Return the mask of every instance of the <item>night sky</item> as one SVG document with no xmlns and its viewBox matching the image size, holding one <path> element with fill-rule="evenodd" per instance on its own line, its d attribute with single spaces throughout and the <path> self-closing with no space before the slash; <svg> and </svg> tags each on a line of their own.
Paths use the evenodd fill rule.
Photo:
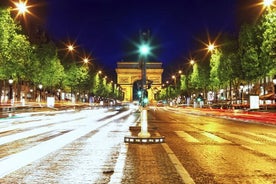
<svg viewBox="0 0 276 184">
<path fill-rule="evenodd" d="M 139 30 L 151 30 L 152 45 L 154 46 L 153 55 L 149 60 L 163 62 L 165 76 L 175 71 L 185 63 L 195 50 L 204 49 L 204 45 L 199 43 L 198 39 L 207 42 L 207 34 L 213 39 L 222 32 L 227 32 L 237 35 L 241 22 L 256 16 L 252 8 L 247 8 L 257 0 L 164 0 L 60 0 L 29 0 L 29 3 L 33 3 L 40 4 L 39 9 L 33 12 L 38 14 L 40 21 L 49 36 L 56 41 L 75 41 L 78 46 L 87 52 L 90 53 L 95 62 L 102 66 L 104 71 L 115 74 L 116 62 L 121 61 L 136 61 L 138 57 L 135 44 L 138 44 Z"/>
</svg>

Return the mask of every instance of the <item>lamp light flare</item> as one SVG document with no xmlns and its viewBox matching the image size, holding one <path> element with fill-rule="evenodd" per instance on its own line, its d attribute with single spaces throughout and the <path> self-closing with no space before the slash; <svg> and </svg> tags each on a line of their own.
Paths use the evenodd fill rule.
<svg viewBox="0 0 276 184">
<path fill-rule="evenodd" d="M 68 45 L 68 47 L 67 47 L 69 51 L 73 51 L 74 50 L 74 46 L 72 45 Z"/>
<path fill-rule="evenodd" d="M 16 11 L 17 11 L 17 13 L 16 18 L 20 16 L 21 16 L 25 19 L 26 14 L 29 14 L 35 17 L 36 17 L 33 13 L 29 11 L 29 9 L 36 6 L 37 5 L 30 5 L 28 4 L 28 0 L 19 0 L 18 2 L 12 1 L 12 2 L 15 6 L 16 7 L 11 10 Z"/>
<path fill-rule="evenodd" d="M 213 51 L 215 47 L 214 44 L 209 44 L 208 47 L 208 51 Z"/>
<path fill-rule="evenodd" d="M 88 63 L 89 61 L 89 59 L 87 58 L 85 58 L 83 59 L 84 63 Z"/>
<path fill-rule="evenodd" d="M 264 6 L 267 7 L 271 6 L 273 4 L 274 0 L 264 0 L 263 3 Z"/>
<path fill-rule="evenodd" d="M 140 53 L 144 55 L 147 55 L 149 53 L 149 49 L 150 50 L 148 45 L 142 45 L 140 48 Z"/>
<path fill-rule="evenodd" d="M 15 3 L 16 6 L 19 14 L 24 14 L 28 11 L 26 3 L 28 3 L 26 1 L 24 2 Z"/>
</svg>

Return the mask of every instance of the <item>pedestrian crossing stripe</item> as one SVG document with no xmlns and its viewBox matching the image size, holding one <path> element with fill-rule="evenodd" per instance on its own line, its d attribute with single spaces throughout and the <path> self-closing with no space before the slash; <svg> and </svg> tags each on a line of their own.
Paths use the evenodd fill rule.
<svg viewBox="0 0 276 184">
<path fill-rule="evenodd" d="M 225 136 L 230 137 L 234 139 L 238 139 L 241 141 L 243 141 L 249 143 L 256 144 L 261 145 L 259 144 L 264 144 L 263 142 L 255 140 L 251 138 L 245 137 L 244 135 L 240 135 L 235 133 L 229 132 L 223 132 L 223 133 Z M 228 140 L 227 140 L 212 133 L 208 132 L 196 132 L 207 137 L 213 141 L 219 143 L 225 143 L 229 144 L 233 143 L 232 141 Z M 176 131 L 174 132 L 178 135 L 177 136 L 182 138 L 186 141 L 192 143 L 198 143 L 202 142 L 188 133 L 184 131 Z M 242 133 L 247 134 L 255 137 L 260 138 L 264 140 L 272 142 L 276 142 L 276 139 L 267 135 L 264 135 L 251 132 L 244 132 Z"/>
<path fill-rule="evenodd" d="M 267 141 L 276 143 L 276 138 L 270 137 L 266 135 L 254 133 L 252 132 L 243 132 L 246 134 L 250 135 L 263 139 Z"/>
<path fill-rule="evenodd" d="M 215 141 L 221 143 L 232 143 L 230 141 L 226 140 L 211 133 L 207 132 L 203 132 L 202 134 L 209 138 L 210 138 Z"/>
<path fill-rule="evenodd" d="M 183 131 L 175 131 L 178 136 L 184 139 L 188 142 L 198 143 L 201 142 L 189 134 Z"/>
<path fill-rule="evenodd" d="M 264 144 L 262 142 L 254 140 L 250 138 L 248 138 L 244 136 L 228 132 L 227 135 L 228 136 L 232 136 L 230 137 L 236 138 L 243 141 L 250 143 L 257 144 Z"/>
</svg>

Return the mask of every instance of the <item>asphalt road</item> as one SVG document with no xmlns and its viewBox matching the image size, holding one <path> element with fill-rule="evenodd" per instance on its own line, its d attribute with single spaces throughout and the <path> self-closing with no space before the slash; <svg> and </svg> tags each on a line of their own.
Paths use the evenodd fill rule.
<svg viewBox="0 0 276 184">
<path fill-rule="evenodd" d="M 2 119 L 0 125 L 0 183 L 25 183 L 29 184 L 38 183 L 75 183 L 108 183 L 111 179 L 111 175 L 114 173 L 113 180 L 119 180 L 123 177 L 114 174 L 116 172 L 121 173 L 120 160 L 124 161 L 121 153 L 125 152 L 126 146 L 123 141 L 124 136 L 128 135 L 129 126 L 133 124 L 138 117 L 129 110 L 123 111 L 117 111 L 105 109 L 99 109 L 97 110 L 85 110 L 77 111 L 73 110 L 57 112 L 44 112 L 27 114 L 25 113 L 16 115 L 12 118 Z"/>
<path fill-rule="evenodd" d="M 55 111 L 17 114 L 11 118 L 0 119 L 0 183 L 22 183 L 35 184 L 39 183 L 89 184 L 94 183 L 127 184 L 154 183 L 159 184 L 197 183 L 201 184 L 256 183 L 272 184 L 276 183 L 276 125 L 243 122 L 187 113 L 187 109 L 161 108 L 149 108 L 148 113 L 149 130 L 152 136 L 165 136 L 165 143 L 159 144 L 132 144 L 123 142 L 125 136 L 129 136 L 137 133 L 129 130 L 130 126 L 136 125 L 139 121 L 139 114 L 127 109 L 121 110 L 96 109 Z"/>
<path fill-rule="evenodd" d="M 241 122 L 206 116 L 200 116 L 188 114 L 182 108 L 176 109 L 159 108 L 155 109 L 151 109 L 148 114 L 150 125 L 158 127 L 159 134 L 166 137 L 166 143 L 195 183 L 221 183 L 225 184 L 240 183 L 257 183 L 272 184 L 276 183 L 276 127 L 270 125 Z"/>
</svg>

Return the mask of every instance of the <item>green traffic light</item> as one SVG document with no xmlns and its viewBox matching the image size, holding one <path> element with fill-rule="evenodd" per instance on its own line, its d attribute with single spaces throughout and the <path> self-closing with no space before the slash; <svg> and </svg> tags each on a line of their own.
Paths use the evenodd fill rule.
<svg viewBox="0 0 276 184">
<path fill-rule="evenodd" d="M 137 93 L 140 98 L 142 94 L 142 92 L 141 91 L 137 91 L 139 92 Z"/>
<path fill-rule="evenodd" d="M 143 100 L 144 104 L 147 104 L 148 102 L 148 98 L 144 98 Z"/>
</svg>

